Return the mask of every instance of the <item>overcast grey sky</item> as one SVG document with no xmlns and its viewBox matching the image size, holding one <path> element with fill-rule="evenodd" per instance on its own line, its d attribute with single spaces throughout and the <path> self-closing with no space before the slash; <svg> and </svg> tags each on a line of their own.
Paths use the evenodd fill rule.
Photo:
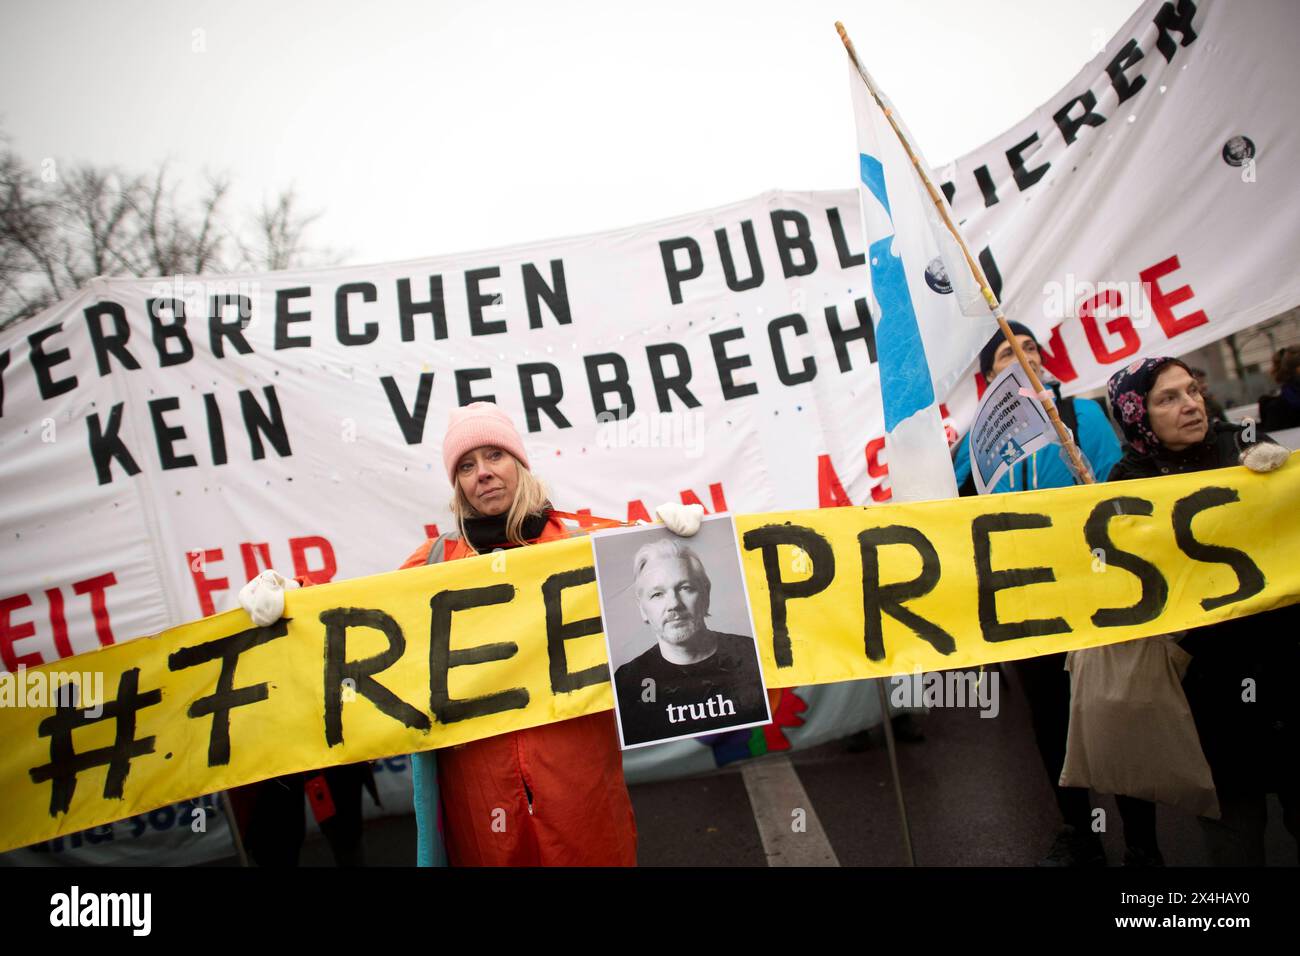
<svg viewBox="0 0 1300 956">
<path fill-rule="evenodd" d="M 736 201 L 767 189 L 849 188 L 858 170 L 844 55 L 832 23 L 843 19 L 862 59 L 899 109 L 931 163 L 937 166 L 991 139 L 1055 93 L 1107 42 L 1139 4 L 1137 0 L 937 0 L 905 4 L 880 0 L 584 2 L 199 2 L 195 0 L 6 0 L 0 11 L 0 121 L 14 148 L 32 163 L 92 161 L 146 171 L 165 159 L 187 180 L 210 168 L 234 176 L 238 208 L 292 184 L 308 205 L 323 210 L 315 241 L 347 249 L 349 262 L 376 262 L 451 253 L 631 225 Z"/>
</svg>

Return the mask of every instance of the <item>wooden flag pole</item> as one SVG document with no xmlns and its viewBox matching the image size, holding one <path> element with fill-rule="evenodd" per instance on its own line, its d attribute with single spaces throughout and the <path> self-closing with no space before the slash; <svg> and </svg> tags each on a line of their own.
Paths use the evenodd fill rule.
<svg viewBox="0 0 1300 956">
<path fill-rule="evenodd" d="M 892 718 L 885 689 L 885 678 L 877 678 L 871 682 L 876 684 L 881 711 L 883 728 L 896 798 L 900 814 L 900 825 L 907 865 L 913 867 L 917 866 L 911 836 L 909 819 L 901 784 L 901 776 L 898 764 L 896 743 L 892 725 Z"/>
<path fill-rule="evenodd" d="M 250 862 L 239 829 L 237 817 L 230 799 L 230 790 L 219 792 L 218 798 L 225 814 L 231 833 L 232 842 L 236 850 L 237 855 L 241 867 L 250 867 Z"/>
<path fill-rule="evenodd" d="M 989 285 L 982 269 L 972 255 L 960 231 L 949 216 L 947 204 L 931 180 L 896 121 L 890 109 L 885 105 L 870 79 L 861 66 L 852 43 L 842 23 L 836 20 L 835 26 L 854 66 L 875 101 L 886 117 L 925 186 L 945 225 L 961 248 L 969 269 L 978 283 L 994 317 L 1048 416 L 1068 457 L 1071 468 L 1081 481 L 1088 484 L 1096 482 L 1070 431 L 1061 419 L 1052 397 L 1030 365 L 1024 352 L 1007 322 L 996 296 Z"/>
</svg>

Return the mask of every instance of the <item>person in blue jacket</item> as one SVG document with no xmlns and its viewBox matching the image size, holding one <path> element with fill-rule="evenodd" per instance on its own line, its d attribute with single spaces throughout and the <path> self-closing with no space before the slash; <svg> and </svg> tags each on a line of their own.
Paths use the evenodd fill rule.
<svg viewBox="0 0 1300 956">
<path fill-rule="evenodd" d="M 1070 686 L 1064 652 L 1016 661 L 1011 666 L 1029 705 L 1036 741 L 1064 823 L 1041 866 L 1105 866 L 1105 856 L 1099 836 L 1092 830 L 1092 809 L 1087 789 L 1060 787 L 1059 780 L 1064 761 L 1069 720 Z M 1122 456 L 1120 441 L 1103 407 L 1095 400 L 1060 397 L 1059 384 L 1049 383 L 1060 416 L 1075 438 L 1094 475 L 1103 481 Z M 1078 483 L 1064 458 L 1060 444 L 1051 444 L 1013 466 L 988 493 L 1003 493 L 1037 489 L 1068 487 Z M 980 352 L 980 370 L 989 384 L 1016 359 L 1009 343 L 999 330 Z M 976 494 L 970 459 L 970 435 L 958 443 L 953 469 L 962 495 Z M 1037 340 L 1025 325 L 1011 321 L 1010 326 L 1035 373 L 1042 377 L 1041 357 Z M 1126 840 L 1146 832 L 1146 807 L 1128 806 L 1129 798 L 1120 797 Z M 1154 841 L 1154 805 L 1149 805 L 1151 837 Z"/>
<path fill-rule="evenodd" d="M 1061 398 L 1059 383 L 1047 383 L 1063 422 L 1074 433 L 1076 442 L 1098 480 L 1103 480 L 1122 455 L 1120 442 L 1102 405 L 1091 399 Z M 1065 487 L 1078 483 L 1065 460 L 1060 445 L 1053 444 L 1024 459 L 1002 477 L 990 493 Z M 999 331 L 986 345 L 980 355 L 981 372 L 990 383 L 1010 365 L 1016 361 L 1010 344 Z M 958 443 L 954 466 L 957 482 L 963 495 L 975 493 L 970 461 L 970 435 Z M 1021 323 L 1009 322 L 1036 375 L 1042 376 L 1040 351 L 1033 333 Z"/>
</svg>

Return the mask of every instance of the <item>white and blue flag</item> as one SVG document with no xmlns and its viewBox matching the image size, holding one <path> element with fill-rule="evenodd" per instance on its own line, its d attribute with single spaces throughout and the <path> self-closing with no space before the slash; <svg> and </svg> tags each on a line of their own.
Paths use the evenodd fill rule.
<svg viewBox="0 0 1300 956">
<path fill-rule="evenodd" d="M 872 292 L 872 305 L 886 434 L 886 452 L 894 501 L 913 501 L 952 497 L 958 494 L 937 398 L 946 394 L 970 365 L 995 326 L 959 246 L 943 223 L 912 161 L 851 60 L 849 64 L 859 150 L 859 192 Z M 881 98 L 906 136 L 907 131 L 882 93 Z M 909 136 L 914 155 L 922 156 Z"/>
</svg>

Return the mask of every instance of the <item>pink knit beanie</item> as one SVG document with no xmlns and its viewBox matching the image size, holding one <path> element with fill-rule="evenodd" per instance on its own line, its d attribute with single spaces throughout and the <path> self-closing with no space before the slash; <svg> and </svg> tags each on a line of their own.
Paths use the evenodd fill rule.
<svg viewBox="0 0 1300 956">
<path fill-rule="evenodd" d="M 449 481 L 454 486 L 457 463 L 466 453 L 482 446 L 494 446 L 509 452 L 527 468 L 529 463 L 521 437 L 509 416 L 492 402 L 475 402 L 452 410 L 443 442 L 443 457 Z"/>
</svg>

